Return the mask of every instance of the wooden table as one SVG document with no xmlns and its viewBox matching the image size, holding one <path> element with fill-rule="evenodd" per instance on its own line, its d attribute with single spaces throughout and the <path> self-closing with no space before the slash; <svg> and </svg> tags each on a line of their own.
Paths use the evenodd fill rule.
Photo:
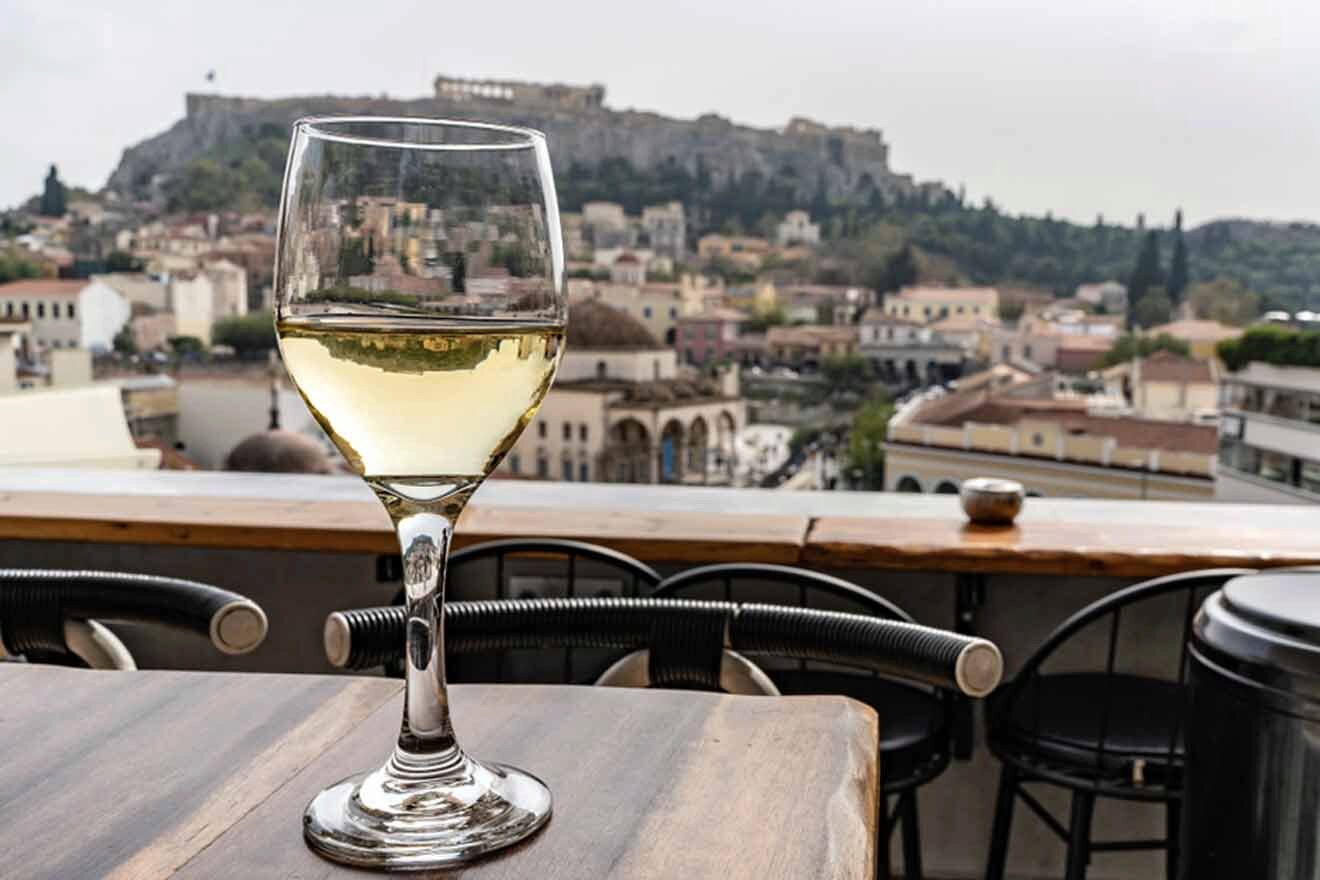
<svg viewBox="0 0 1320 880">
<path fill-rule="evenodd" d="M 301 839 L 301 810 L 322 786 L 383 761 L 398 727 L 401 682 L 377 678 L 172 672 L 98 672 L 0 663 L 0 874 L 7 878 L 323 878 L 370 875 L 333 865 L 310 853 Z M 451 689 L 460 733 L 480 756 L 524 765 L 547 781 L 556 799 L 550 825 L 527 843 L 463 870 L 433 876 L 479 880 L 608 878 L 871 878 L 877 813 L 876 719 L 871 709 L 838 697 L 761 698 L 678 692 L 537 686 L 458 686 Z"/>
</svg>

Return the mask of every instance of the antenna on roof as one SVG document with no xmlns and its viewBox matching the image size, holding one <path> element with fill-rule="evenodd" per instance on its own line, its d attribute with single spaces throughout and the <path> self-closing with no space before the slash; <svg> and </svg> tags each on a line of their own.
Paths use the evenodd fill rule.
<svg viewBox="0 0 1320 880">
<path fill-rule="evenodd" d="M 215 81 L 216 73 L 214 69 L 210 69 L 206 74 L 205 78 L 208 83 L 212 83 Z"/>
</svg>

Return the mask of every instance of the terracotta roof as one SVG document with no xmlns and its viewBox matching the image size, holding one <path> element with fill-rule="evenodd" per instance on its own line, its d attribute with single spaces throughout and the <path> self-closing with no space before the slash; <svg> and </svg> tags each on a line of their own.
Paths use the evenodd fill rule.
<svg viewBox="0 0 1320 880">
<path fill-rule="evenodd" d="M 998 300 L 998 291 L 993 287 L 906 287 L 901 289 L 897 295 L 900 299 L 919 302 L 960 302 L 972 304 L 989 304 Z"/>
<path fill-rule="evenodd" d="M 1141 381 L 1203 383 L 1213 383 L 1215 379 L 1210 364 L 1206 361 L 1197 360 L 1166 351 L 1160 351 L 1140 361 L 1139 370 Z"/>
<path fill-rule="evenodd" d="M 1182 320 L 1151 328 L 1148 333 L 1155 336 L 1167 334 L 1176 338 L 1192 341 L 1217 341 L 1240 337 L 1244 331 L 1240 328 L 1222 324 L 1212 320 Z"/>
<path fill-rule="evenodd" d="M 79 294 L 88 284 L 88 280 L 40 279 L 26 279 L 0 284 L 0 296 L 66 295 L 71 296 Z"/>
<path fill-rule="evenodd" d="M 861 323 L 876 324 L 885 324 L 909 326 L 923 326 L 919 321 L 895 315 L 887 315 L 881 306 L 871 306 L 861 316 Z"/>
<path fill-rule="evenodd" d="M 634 265 L 639 263 L 639 258 L 629 252 L 624 252 L 614 261 L 615 265 L 624 264 L 632 264 Z"/>
</svg>

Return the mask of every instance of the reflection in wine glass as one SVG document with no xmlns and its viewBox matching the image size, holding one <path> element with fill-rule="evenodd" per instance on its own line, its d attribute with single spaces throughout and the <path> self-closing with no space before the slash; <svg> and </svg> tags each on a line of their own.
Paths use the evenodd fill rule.
<svg viewBox="0 0 1320 880">
<path fill-rule="evenodd" d="M 454 523 L 474 491 L 513 445 L 550 388 L 562 349 L 565 314 L 562 249 L 556 200 L 544 137 L 535 131 L 483 124 L 410 119 L 320 118 L 296 123 L 281 202 L 276 271 L 276 325 L 285 365 L 316 419 L 387 509 L 400 539 L 408 620 L 404 712 L 398 742 L 385 766 L 326 789 L 306 808 L 305 837 L 321 854 L 351 864 L 399 869 L 452 866 L 518 841 L 543 825 L 550 815 L 550 793 L 539 780 L 515 768 L 475 761 L 458 746 L 451 723 L 445 682 L 442 616 L 445 566 Z"/>
</svg>

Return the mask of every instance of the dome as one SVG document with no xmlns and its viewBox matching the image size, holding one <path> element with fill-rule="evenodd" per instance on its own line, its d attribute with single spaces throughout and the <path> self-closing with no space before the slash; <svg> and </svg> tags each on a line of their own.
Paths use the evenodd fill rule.
<svg viewBox="0 0 1320 880">
<path fill-rule="evenodd" d="M 570 305 L 566 341 L 569 350 L 600 349 L 626 349 L 643 350 L 660 348 L 654 336 L 639 321 L 620 310 L 593 300 L 585 300 Z"/>
<path fill-rule="evenodd" d="M 284 430 L 270 430 L 246 437 L 230 451 L 225 460 L 224 469 L 230 471 L 278 473 L 306 473 L 327 474 L 336 472 L 325 450 L 313 439 L 304 435 Z"/>
</svg>

